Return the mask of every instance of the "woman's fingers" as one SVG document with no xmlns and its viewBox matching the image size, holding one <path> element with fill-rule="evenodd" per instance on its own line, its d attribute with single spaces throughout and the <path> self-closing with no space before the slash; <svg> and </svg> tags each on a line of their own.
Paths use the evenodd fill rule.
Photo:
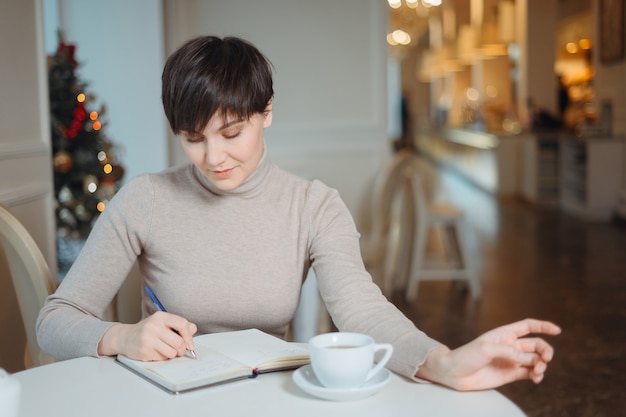
<svg viewBox="0 0 626 417">
<path fill-rule="evenodd" d="M 557 335 L 561 333 L 561 328 L 552 322 L 534 319 L 525 319 L 498 328 L 499 331 L 503 330 L 512 331 L 516 337 L 522 337 L 531 334 L 538 334 Z"/>
<path fill-rule="evenodd" d="M 549 362 L 552 358 L 553 351 L 551 346 L 543 340 L 539 338 L 529 338 L 527 339 L 520 339 L 518 342 L 519 349 L 523 351 L 522 358 L 524 358 L 521 365 L 528 371 L 528 377 L 535 383 L 540 383 L 543 379 Z"/>
<path fill-rule="evenodd" d="M 543 379 L 544 377 L 544 373 L 538 374 L 531 372 L 530 374 L 530 378 L 535 384 L 539 384 Z"/>
<path fill-rule="evenodd" d="M 518 339 L 517 344 L 518 348 L 525 352 L 533 353 L 533 352 L 538 354 L 544 362 L 549 362 L 552 360 L 554 353 L 554 349 L 548 342 L 541 338 L 521 338 L 523 339 Z"/>
<path fill-rule="evenodd" d="M 161 343 L 156 343 L 154 347 L 155 351 L 165 359 L 171 358 L 184 355 L 188 349 L 193 349 L 193 336 L 197 330 L 196 324 L 190 323 L 187 319 L 174 314 L 163 312 L 155 312 L 152 316 L 155 325 L 160 329 L 156 333 L 158 338 Z"/>
</svg>

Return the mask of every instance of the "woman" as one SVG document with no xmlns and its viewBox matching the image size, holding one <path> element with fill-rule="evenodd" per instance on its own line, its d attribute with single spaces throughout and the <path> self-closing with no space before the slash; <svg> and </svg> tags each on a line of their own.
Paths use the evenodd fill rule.
<svg viewBox="0 0 626 417">
<path fill-rule="evenodd" d="M 387 301 L 364 268 L 359 251 L 359 235 L 350 214 L 336 191 L 317 181 L 307 181 L 279 169 L 266 156 L 263 130 L 271 125 L 273 92 L 271 64 L 253 45 L 241 39 L 204 36 L 187 42 L 169 58 L 163 72 L 162 96 L 165 113 L 191 164 L 137 177 L 121 189 L 98 220 L 84 248 L 56 293 L 50 296 L 40 314 L 37 327 L 40 346 L 56 358 L 123 355 L 142 360 L 161 360 L 180 356 L 193 347 L 192 335 L 254 327 L 283 338 L 296 309 L 301 286 L 310 266 L 314 268 L 325 305 L 339 330 L 368 333 L 378 341 L 393 343 L 395 350 L 388 368 L 416 380 L 428 380 L 462 390 L 492 388 L 511 381 L 528 378 L 540 383 L 554 350 L 542 338 L 522 338 L 530 333 L 558 334 L 561 330 L 550 322 L 526 320 L 493 330 L 454 351 L 429 338 Z M 167 313 L 157 311 L 146 296 L 142 301 L 143 320 L 135 324 L 109 323 L 100 318 L 137 259 L 145 281 L 168 309 Z"/>
</svg>

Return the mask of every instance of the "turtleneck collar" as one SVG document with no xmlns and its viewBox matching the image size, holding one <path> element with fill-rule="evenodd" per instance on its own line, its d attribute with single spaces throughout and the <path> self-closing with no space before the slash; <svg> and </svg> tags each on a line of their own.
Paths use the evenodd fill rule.
<svg viewBox="0 0 626 417">
<path fill-rule="evenodd" d="M 262 156 L 257 166 L 250 176 L 241 184 L 233 190 L 223 190 L 218 188 L 204 176 L 202 172 L 194 165 L 192 165 L 193 174 L 202 186 L 215 195 L 226 196 L 237 196 L 246 197 L 255 195 L 262 190 L 266 179 L 270 172 L 272 164 L 267 155 L 266 149 L 264 149 Z"/>
</svg>

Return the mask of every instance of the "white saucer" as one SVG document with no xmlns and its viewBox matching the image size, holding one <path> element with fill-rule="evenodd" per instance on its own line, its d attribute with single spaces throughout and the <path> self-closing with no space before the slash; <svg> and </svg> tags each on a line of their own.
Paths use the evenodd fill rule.
<svg viewBox="0 0 626 417">
<path fill-rule="evenodd" d="M 358 388 L 345 389 L 327 388 L 321 385 L 314 373 L 311 365 L 307 365 L 298 369 L 294 372 L 292 377 L 295 383 L 303 390 L 309 394 L 324 399 L 334 401 L 349 401 L 366 398 L 378 392 L 389 382 L 391 374 L 390 371 L 384 368 L 362 386 Z"/>
</svg>

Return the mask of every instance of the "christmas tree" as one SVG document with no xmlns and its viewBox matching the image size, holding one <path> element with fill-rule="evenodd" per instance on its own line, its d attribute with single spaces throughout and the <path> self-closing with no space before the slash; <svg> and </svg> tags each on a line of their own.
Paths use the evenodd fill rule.
<svg viewBox="0 0 626 417">
<path fill-rule="evenodd" d="M 89 233 L 95 220 L 115 193 L 124 174 L 124 168 L 117 163 L 113 144 L 106 136 L 103 131 L 105 124 L 102 118 L 106 108 L 102 105 L 97 111 L 93 109 L 95 98 L 86 92 L 86 84 L 78 78 L 77 71 L 79 64 L 75 58 L 75 45 L 64 42 L 61 35 L 60 40 L 57 50 L 54 55 L 48 56 L 49 91 L 56 209 L 57 228 L 60 236 L 84 239 Z"/>
</svg>

